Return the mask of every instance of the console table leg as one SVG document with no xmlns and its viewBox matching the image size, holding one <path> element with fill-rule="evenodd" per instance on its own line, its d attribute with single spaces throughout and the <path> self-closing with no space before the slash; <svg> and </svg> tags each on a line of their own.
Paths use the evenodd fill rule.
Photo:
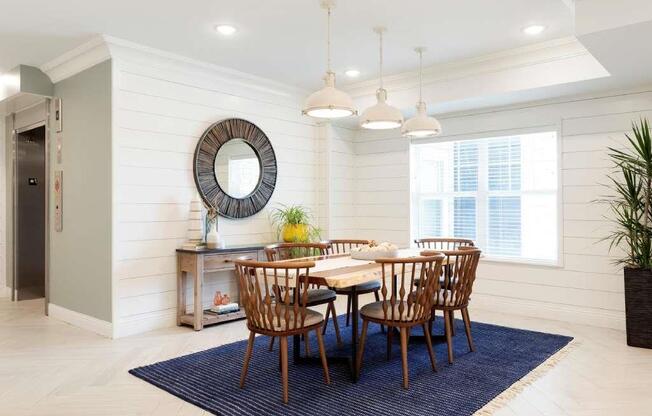
<svg viewBox="0 0 652 416">
<path fill-rule="evenodd" d="M 203 302 L 202 298 L 203 288 L 203 256 L 197 256 L 197 259 L 195 267 L 194 280 L 194 329 L 197 331 L 203 329 Z"/>
<path fill-rule="evenodd" d="M 184 271 L 182 271 L 179 264 L 178 270 L 177 281 L 177 326 L 182 326 L 181 317 L 186 313 L 186 300 L 185 285 L 187 273 Z"/>
</svg>

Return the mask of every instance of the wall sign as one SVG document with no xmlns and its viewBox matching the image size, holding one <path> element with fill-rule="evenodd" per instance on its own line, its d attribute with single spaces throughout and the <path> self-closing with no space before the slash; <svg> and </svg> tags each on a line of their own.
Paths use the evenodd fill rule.
<svg viewBox="0 0 652 416">
<path fill-rule="evenodd" d="M 55 126 L 56 132 L 61 132 L 62 130 L 62 100 L 59 98 L 55 98 L 54 101 L 54 112 Z"/>
<path fill-rule="evenodd" d="M 63 228 L 62 215 L 62 197 L 63 175 L 63 170 L 55 170 L 54 181 L 54 190 L 55 196 L 54 200 L 55 206 L 55 229 L 57 232 L 61 232 Z"/>
</svg>

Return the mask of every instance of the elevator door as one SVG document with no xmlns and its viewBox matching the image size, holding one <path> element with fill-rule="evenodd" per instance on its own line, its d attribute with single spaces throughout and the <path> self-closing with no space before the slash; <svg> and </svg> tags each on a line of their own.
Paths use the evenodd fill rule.
<svg viewBox="0 0 652 416">
<path fill-rule="evenodd" d="M 39 127 L 16 134 L 16 218 L 15 226 L 16 238 L 16 248 L 15 259 L 17 300 L 23 300 L 41 298 L 45 296 L 45 174 L 45 127 Z"/>
</svg>

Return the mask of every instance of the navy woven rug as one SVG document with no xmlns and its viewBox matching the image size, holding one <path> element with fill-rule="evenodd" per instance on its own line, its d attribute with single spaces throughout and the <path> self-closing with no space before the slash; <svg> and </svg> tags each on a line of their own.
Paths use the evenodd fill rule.
<svg viewBox="0 0 652 416">
<path fill-rule="evenodd" d="M 348 367 L 344 364 L 330 364 L 331 385 L 324 385 L 321 365 L 307 364 L 293 365 L 292 360 L 292 341 L 289 342 L 289 405 L 283 405 L 281 398 L 281 383 L 278 359 L 278 341 L 273 352 L 268 351 L 268 337 L 257 336 L 245 387 L 239 389 L 239 378 L 247 341 L 241 341 L 146 366 L 132 369 L 130 373 L 182 399 L 217 415 L 381 415 L 385 414 L 420 415 L 471 415 L 572 341 L 571 337 L 530 331 L 474 322 L 472 330 L 477 352 L 469 352 L 462 321 L 456 321 L 457 334 L 454 339 L 455 362 L 450 366 L 447 361 L 446 343 L 435 345 L 438 373 L 432 372 L 425 344 L 411 342 L 408 353 L 410 380 L 409 391 L 402 388 L 400 345 L 394 344 L 391 361 L 386 360 L 386 338 L 377 325 L 370 324 L 360 379 L 357 384 L 351 384 Z M 331 322 L 325 340 L 328 355 L 345 355 L 347 348 L 337 349 Z M 346 340 L 350 340 L 350 327 L 344 327 L 344 318 L 339 316 L 340 328 Z M 317 355 L 316 337 L 311 333 L 312 354 Z"/>
</svg>

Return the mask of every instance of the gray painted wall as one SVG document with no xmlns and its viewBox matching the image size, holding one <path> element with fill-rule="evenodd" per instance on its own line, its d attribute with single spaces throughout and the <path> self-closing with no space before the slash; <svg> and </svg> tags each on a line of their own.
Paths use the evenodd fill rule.
<svg viewBox="0 0 652 416">
<path fill-rule="evenodd" d="M 111 299 L 112 254 L 111 215 L 112 192 L 111 93 L 111 61 L 105 61 L 54 85 L 54 96 L 62 99 L 63 115 L 63 133 L 56 133 L 52 122 L 50 162 L 50 179 L 54 181 L 54 170 L 63 169 L 63 232 L 56 232 L 54 221 L 54 203 L 50 203 L 50 267 L 50 303 L 109 322 L 112 320 Z M 63 158 L 60 167 L 56 162 L 56 141 L 59 134 L 63 139 Z M 52 187 L 49 201 L 54 201 Z"/>
</svg>

